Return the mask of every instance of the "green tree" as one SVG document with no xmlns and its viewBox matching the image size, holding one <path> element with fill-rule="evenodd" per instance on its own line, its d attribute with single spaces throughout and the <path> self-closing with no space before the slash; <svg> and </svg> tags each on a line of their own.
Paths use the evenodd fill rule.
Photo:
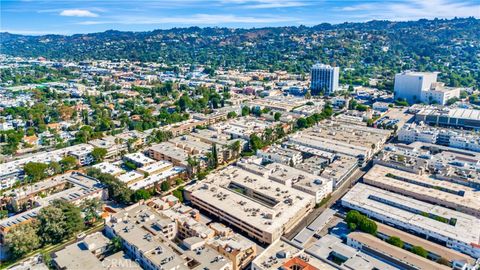
<svg viewBox="0 0 480 270">
<path fill-rule="evenodd" d="M 63 158 L 59 162 L 61 166 L 62 164 L 63 171 L 66 171 L 74 169 L 77 167 L 78 162 L 76 158 L 72 156 L 67 156 Z"/>
<path fill-rule="evenodd" d="M 237 158 L 241 151 L 241 144 L 239 140 L 237 140 L 227 146 L 227 147 L 233 154 L 232 153 L 233 158 Z"/>
<path fill-rule="evenodd" d="M 211 156 L 211 165 L 213 168 L 217 168 L 218 166 L 218 156 L 217 147 L 215 143 L 213 145 L 212 143 Z"/>
<path fill-rule="evenodd" d="M 9 251 L 10 255 L 13 259 L 17 259 L 34 250 L 41 246 L 41 240 L 38 234 L 38 225 L 36 221 L 32 221 L 34 222 L 28 223 L 20 224 L 9 231 L 5 238 L 5 245 Z"/>
<path fill-rule="evenodd" d="M 250 108 L 248 106 L 244 106 L 243 108 L 242 106 L 242 116 L 246 116 L 250 114 Z"/>
<path fill-rule="evenodd" d="M 92 150 L 91 154 L 94 159 L 96 163 L 102 162 L 105 157 L 107 153 L 107 150 L 103 148 L 96 147 Z"/>
<path fill-rule="evenodd" d="M 255 134 L 251 134 L 250 137 L 250 148 L 255 151 L 262 148 L 263 146 L 263 142 L 260 137 L 259 137 Z"/>
<path fill-rule="evenodd" d="M 386 241 L 390 244 L 391 244 L 398 247 L 403 248 L 404 244 L 402 240 L 398 237 L 394 236 L 390 236 Z"/>
<path fill-rule="evenodd" d="M 43 179 L 48 176 L 47 175 L 46 170 L 48 169 L 48 165 L 43 163 L 35 162 L 29 162 L 24 165 L 24 171 L 26 175 L 34 181 L 37 181 Z"/>
<path fill-rule="evenodd" d="M 172 192 L 172 195 L 178 198 L 180 202 L 184 202 L 183 192 L 184 188 L 183 186 L 181 187 L 179 187 Z"/>
<path fill-rule="evenodd" d="M 133 202 L 137 202 L 141 200 L 147 200 L 151 198 L 152 196 L 151 192 L 147 191 L 149 190 L 142 189 L 138 189 L 140 190 L 136 190 L 132 195 L 132 200 Z"/>
<path fill-rule="evenodd" d="M 40 229 L 39 231 L 42 238 L 42 242 L 45 244 L 57 243 L 61 241 L 65 237 L 66 233 L 66 226 L 65 216 L 62 210 L 58 208 L 55 208 L 50 206 L 44 208 L 40 210 L 39 214 L 37 217 L 40 223 Z"/>
<path fill-rule="evenodd" d="M 99 170 L 94 168 L 88 168 L 87 171 L 87 175 L 97 179 L 101 182 L 108 186 L 109 197 L 120 203 L 129 204 L 131 203 L 132 194 L 132 190 L 128 188 L 126 184 L 120 181 L 115 177 L 107 173 L 103 173 Z"/>
<path fill-rule="evenodd" d="M 364 232 L 374 235 L 375 235 L 377 231 L 377 227 L 376 223 L 367 217 L 355 210 L 352 210 L 347 213 L 345 220 L 347 224 L 352 224 L 352 223 L 356 225 L 355 228 L 357 228 Z"/>
<path fill-rule="evenodd" d="M 301 129 L 306 128 L 308 127 L 308 123 L 306 119 L 302 117 L 300 118 L 298 118 L 296 124 L 297 128 Z"/>
<path fill-rule="evenodd" d="M 410 251 L 413 253 L 425 258 L 428 256 L 428 251 L 423 248 L 424 247 L 418 246 L 413 246 Z"/>
<path fill-rule="evenodd" d="M 115 253 L 122 250 L 123 248 L 122 241 L 120 237 L 118 236 L 114 236 L 116 237 L 111 238 L 109 245 L 110 251 L 113 253 Z"/>
<path fill-rule="evenodd" d="M 84 221 L 88 223 L 92 223 L 94 222 L 100 217 L 98 213 L 102 210 L 102 202 L 95 198 L 93 199 L 87 199 L 82 203 L 82 207 L 84 215 Z"/>
<path fill-rule="evenodd" d="M 232 111 L 227 114 L 227 118 L 229 119 L 237 117 L 237 113 L 233 111 Z"/>
<path fill-rule="evenodd" d="M 161 190 L 165 192 L 169 190 L 170 189 L 170 185 L 168 181 L 163 181 L 161 184 L 160 189 L 161 187 Z"/>
<path fill-rule="evenodd" d="M 55 200 L 48 206 L 41 209 L 37 217 L 40 224 L 39 229 L 39 233 L 42 239 L 43 243 L 47 244 L 60 242 L 64 239 L 72 236 L 83 228 L 84 224 L 80 209 L 69 202 L 62 200 Z"/>
<path fill-rule="evenodd" d="M 281 113 L 279 112 L 275 112 L 274 116 L 274 120 L 277 121 L 279 121 L 281 117 Z"/>
<path fill-rule="evenodd" d="M 60 164 L 57 162 L 53 161 L 48 164 L 49 170 L 51 170 L 53 175 L 54 175 L 58 174 L 62 172 L 62 168 Z"/>
</svg>

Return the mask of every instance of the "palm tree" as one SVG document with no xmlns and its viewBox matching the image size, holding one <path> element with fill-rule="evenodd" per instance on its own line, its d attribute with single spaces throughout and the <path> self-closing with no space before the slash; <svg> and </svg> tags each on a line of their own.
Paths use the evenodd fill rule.
<svg viewBox="0 0 480 270">
<path fill-rule="evenodd" d="M 241 149 L 241 145 L 239 140 L 236 140 L 236 141 L 228 145 L 227 148 L 231 151 L 232 151 L 234 159 L 235 158 L 239 156 Z"/>
</svg>

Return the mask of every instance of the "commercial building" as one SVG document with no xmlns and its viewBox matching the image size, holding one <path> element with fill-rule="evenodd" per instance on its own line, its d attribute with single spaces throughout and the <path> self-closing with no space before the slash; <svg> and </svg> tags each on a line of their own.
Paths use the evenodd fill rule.
<svg viewBox="0 0 480 270">
<path fill-rule="evenodd" d="M 374 165 L 363 178 L 363 182 L 370 185 L 414 198 L 419 200 L 428 202 L 471 215 L 480 218 L 480 194 L 476 189 L 450 182 L 437 179 L 433 179 L 427 175 L 419 175 L 379 165 Z"/>
<path fill-rule="evenodd" d="M 420 175 L 425 174 L 429 175 L 435 179 L 451 182 L 480 190 L 480 153 L 443 146 L 419 142 L 415 142 L 408 145 L 400 144 L 389 144 L 374 158 L 374 164 L 385 166 Z"/>
<path fill-rule="evenodd" d="M 469 129 L 480 130 L 480 110 L 471 109 L 453 108 L 439 108 L 427 107 L 419 110 L 415 115 L 415 122 L 424 122 L 430 125 L 451 127 Z"/>
<path fill-rule="evenodd" d="M 422 122 L 418 123 L 405 124 L 402 129 L 399 130 L 398 135 L 398 141 L 405 143 L 411 143 L 417 141 L 448 146 L 456 148 L 479 152 L 480 152 L 480 137 L 475 133 L 463 130 L 457 130 L 434 127 L 426 125 Z"/>
<path fill-rule="evenodd" d="M 295 270 L 299 269 L 314 270 L 328 270 L 339 269 L 338 265 L 335 264 L 326 260 L 325 261 L 309 254 L 302 248 L 287 241 L 282 238 L 277 240 L 271 244 L 260 254 L 255 259 L 252 263 L 251 270 L 272 270 L 276 269 Z"/>
<path fill-rule="evenodd" d="M 172 163 L 176 166 L 180 166 L 187 167 L 188 165 L 187 160 L 189 156 L 185 151 L 171 143 L 167 142 L 163 142 L 155 145 L 152 145 L 147 151 L 148 156 L 156 160 L 164 160 L 168 161 Z M 200 155 L 191 155 L 192 159 L 193 158 Z"/>
<path fill-rule="evenodd" d="M 313 95 L 317 95 L 322 94 L 329 95 L 333 93 L 338 90 L 339 71 L 339 67 L 333 67 L 329 65 L 321 64 L 316 64 L 312 66 L 311 73 L 311 84 L 310 88 Z"/>
<path fill-rule="evenodd" d="M 480 219 L 470 215 L 405 196 L 360 183 L 354 186 L 341 200 L 342 206 L 359 211 L 374 219 L 385 223 L 389 225 L 421 236 L 473 257 L 480 258 Z"/>
<path fill-rule="evenodd" d="M 92 168 L 100 170 L 102 173 L 106 173 L 114 176 L 118 176 L 126 172 L 124 170 L 117 166 L 109 162 L 105 161 L 106 162 L 99 163 L 92 166 Z"/>
<path fill-rule="evenodd" d="M 307 147 L 336 154 L 346 155 L 352 157 L 357 158 L 360 165 L 369 160 L 377 151 L 381 150 L 383 145 L 390 136 L 391 131 L 372 128 L 358 125 L 354 125 L 340 121 L 324 121 L 321 126 L 316 126 L 301 132 L 298 132 L 290 136 L 288 143 L 295 148 L 295 145 Z"/>
<path fill-rule="evenodd" d="M 399 269 L 407 269 L 412 270 L 417 269 L 428 270 L 432 269 L 441 270 L 447 270 L 452 268 L 437 263 L 417 255 L 412 254 L 411 252 L 392 245 L 367 233 L 359 232 L 353 232 L 347 235 L 347 244 L 352 247 L 368 254 L 389 262 L 396 266 Z"/>
<path fill-rule="evenodd" d="M 252 100 L 245 103 L 246 106 L 252 107 L 256 107 L 260 109 L 264 109 L 265 108 L 281 112 L 291 112 L 294 108 L 299 107 L 305 105 L 308 101 L 307 99 L 294 97 L 275 96 L 273 97 L 268 97 L 257 99 Z"/>
<path fill-rule="evenodd" d="M 94 147 L 99 148 L 101 148 L 107 150 L 107 155 L 106 153 L 105 158 L 110 158 L 118 156 L 123 152 L 127 152 L 128 148 L 128 147 L 127 143 L 120 139 L 114 136 L 107 136 L 102 138 L 89 141 L 88 143 Z"/>
<path fill-rule="evenodd" d="M 422 91 L 426 91 L 430 89 L 431 85 L 437 81 L 437 73 L 427 72 L 418 72 L 406 71 L 395 75 L 394 86 L 394 99 L 404 99 L 410 103 L 414 103 L 421 102 L 422 95 Z"/>
<path fill-rule="evenodd" d="M 133 163 L 136 167 L 141 167 L 146 166 L 155 162 L 156 161 L 148 157 L 141 153 L 136 152 L 138 153 L 136 153 L 132 153 L 124 155 L 123 156 L 123 160 L 129 162 Z"/>
<path fill-rule="evenodd" d="M 404 245 L 403 249 L 408 249 L 414 246 L 420 246 L 424 248 L 428 253 L 427 257 L 433 261 L 437 261 L 441 258 L 445 259 L 451 264 L 454 269 L 470 269 L 476 264 L 475 259 L 469 256 L 454 250 L 438 244 L 419 237 L 398 229 L 389 226 L 381 223 L 377 223 L 377 237 L 383 240 L 387 240 L 391 237 L 398 237 L 403 241 Z"/>
<path fill-rule="evenodd" d="M 218 123 L 208 127 L 209 129 L 217 132 L 226 134 L 230 136 L 235 139 L 241 138 L 246 140 L 250 140 L 250 135 L 255 134 L 263 134 L 266 128 L 274 128 L 277 123 L 271 122 L 263 121 L 250 116 L 232 119 L 227 122 Z"/>
<path fill-rule="evenodd" d="M 320 258 L 325 261 L 335 262 L 339 269 L 348 269 L 352 270 L 367 269 L 372 269 L 393 270 L 398 269 L 395 264 L 389 264 L 388 261 L 377 258 L 355 248 L 351 247 L 344 243 L 343 243 L 341 239 L 328 233 L 327 235 L 323 236 L 310 247 L 305 252 L 317 258 Z"/>
<path fill-rule="evenodd" d="M 220 132 L 207 129 L 198 129 L 193 132 L 190 135 L 198 139 L 202 142 L 212 145 L 215 144 L 217 148 L 217 154 L 220 155 L 219 158 L 224 161 L 229 160 L 234 156 L 238 156 L 248 143 L 248 141 L 241 139 L 231 139 L 231 136 Z M 238 150 L 233 147 L 238 141 Z"/>
<path fill-rule="evenodd" d="M 278 146 L 279 145 L 274 145 L 257 150 L 256 156 L 260 157 L 266 162 L 272 162 L 281 163 L 287 165 L 296 165 L 302 162 L 302 153 L 296 150 Z"/>
<path fill-rule="evenodd" d="M 237 163 L 237 166 L 247 171 L 269 179 L 286 186 L 293 188 L 311 195 L 315 197 L 315 202 L 318 203 L 333 191 L 333 182 L 331 179 L 323 178 L 281 163 L 272 163 L 265 166 L 258 165 L 254 163 L 243 160 Z"/>
<path fill-rule="evenodd" d="M 460 97 L 460 88 L 445 87 L 444 83 L 436 82 L 432 83 L 429 89 L 421 92 L 421 102 L 431 104 L 435 104 L 446 105 L 449 100 Z"/>
<path fill-rule="evenodd" d="M 315 203 L 315 197 L 234 166 L 230 166 L 222 170 L 210 175 L 200 183 L 185 189 L 187 197 L 193 205 L 217 218 L 221 221 L 232 225 L 244 232 L 249 236 L 265 243 L 271 243 L 293 228 L 313 207 Z"/>
</svg>

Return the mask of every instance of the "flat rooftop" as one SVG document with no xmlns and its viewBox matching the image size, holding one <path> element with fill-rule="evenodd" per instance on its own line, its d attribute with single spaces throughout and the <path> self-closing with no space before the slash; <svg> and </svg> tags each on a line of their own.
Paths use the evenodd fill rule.
<svg viewBox="0 0 480 270">
<path fill-rule="evenodd" d="M 381 240 L 376 237 L 366 233 L 358 232 L 351 232 L 347 237 L 361 243 L 365 246 L 389 257 L 392 257 L 404 263 L 417 268 L 426 270 L 435 269 L 440 270 L 444 269 L 446 270 L 451 268 L 437 263 L 422 257 L 414 254 L 409 251 L 400 248 L 392 245 Z"/>
<path fill-rule="evenodd" d="M 128 154 L 124 155 L 124 158 L 132 161 L 133 162 L 144 165 L 147 165 L 155 162 L 156 161 L 148 157 L 141 153 L 130 153 L 132 154 Z"/>
<path fill-rule="evenodd" d="M 465 261 L 472 265 L 473 265 L 476 260 L 469 256 L 454 250 L 424 239 L 405 232 L 384 224 L 376 222 L 377 226 L 377 232 L 390 236 L 396 236 L 403 240 L 402 241 L 411 245 L 424 247 L 427 250 L 446 259 L 450 261 L 458 260 L 461 261 Z"/>
<path fill-rule="evenodd" d="M 101 162 L 103 163 L 96 164 L 92 166 L 93 168 L 98 169 L 103 173 L 107 173 L 113 175 L 118 175 L 124 173 L 125 171 L 119 167 L 109 162 Z"/>
<path fill-rule="evenodd" d="M 173 167 L 171 168 L 166 170 L 159 173 L 154 174 L 150 175 L 147 177 L 128 185 L 128 187 L 134 190 L 139 190 L 137 189 L 149 187 L 155 184 L 155 183 L 163 181 L 171 177 L 182 173 L 185 172 L 185 168 L 181 167 Z"/>
<path fill-rule="evenodd" d="M 425 174 L 421 175 L 411 173 L 379 165 L 375 165 L 364 177 L 364 182 L 376 186 L 400 193 L 404 192 L 419 199 L 424 200 L 435 201 L 439 200 L 454 205 L 460 205 L 464 207 L 480 213 L 480 191 L 470 187 L 451 182 L 434 179 Z"/>
<path fill-rule="evenodd" d="M 282 239 L 279 239 L 270 245 L 260 254 L 254 259 L 253 263 L 257 266 L 264 270 L 277 269 L 282 269 L 283 264 L 285 263 L 293 258 L 302 256 L 307 259 L 309 264 L 319 269 L 324 270 L 328 270 L 339 269 L 333 266 L 305 253 L 303 249 L 301 249 L 294 245 Z"/>
<path fill-rule="evenodd" d="M 323 188 L 327 182 L 332 181 L 330 180 L 295 168 L 283 164 L 277 163 L 273 163 L 266 166 L 267 168 L 271 169 L 270 177 L 269 178 L 278 182 L 285 181 L 291 181 L 292 185 L 301 187 L 307 190 L 311 190 L 315 192 Z"/>
<path fill-rule="evenodd" d="M 192 196 L 198 198 L 203 201 L 256 228 L 266 231 L 274 231 L 279 230 L 300 211 L 304 209 L 313 207 L 314 201 L 314 197 L 305 193 L 255 174 L 235 166 L 230 166 L 220 171 L 210 175 L 204 180 L 192 188 Z M 262 198 L 262 200 L 252 197 L 253 192 L 257 198 Z"/>
<path fill-rule="evenodd" d="M 405 196 L 360 183 L 357 183 L 342 199 L 342 203 L 348 203 L 357 206 L 381 216 L 385 216 L 388 212 L 388 217 L 392 222 L 397 221 L 456 240 L 468 244 L 480 244 L 480 219 L 460 212 Z M 434 215 L 445 218 L 449 220 L 455 219 L 456 221 L 454 225 L 442 222 L 426 216 L 422 215 L 422 213 Z"/>
</svg>

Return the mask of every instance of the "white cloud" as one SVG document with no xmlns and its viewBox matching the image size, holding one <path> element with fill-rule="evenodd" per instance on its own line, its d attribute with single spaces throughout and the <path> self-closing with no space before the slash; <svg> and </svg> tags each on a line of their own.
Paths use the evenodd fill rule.
<svg viewBox="0 0 480 270">
<path fill-rule="evenodd" d="M 226 5 L 233 4 L 240 5 L 240 7 L 252 9 L 260 9 L 277 8 L 300 7 L 309 5 L 309 3 L 303 1 L 275 0 L 223 0 L 219 2 Z"/>
<path fill-rule="evenodd" d="M 370 20 L 375 19 L 380 20 L 384 19 L 398 21 L 423 19 L 465 17 L 480 17 L 480 6 L 479 2 L 473 1 L 439 0 L 408 0 L 403 2 L 377 2 L 374 4 L 361 4 L 343 7 L 339 10 L 346 12 L 353 12 L 350 17 L 351 18 L 359 20 Z"/>
<path fill-rule="evenodd" d="M 67 10 L 62 10 L 59 15 L 63 16 L 78 17 L 98 17 L 99 15 L 88 10 L 82 9 L 65 9 Z"/>
<path fill-rule="evenodd" d="M 234 23 L 259 24 L 290 22 L 297 21 L 297 18 L 281 16 L 263 16 L 259 17 L 230 15 L 210 14 L 196 14 L 185 17 L 148 17 L 126 16 L 111 18 L 110 20 L 86 21 L 80 22 L 77 24 L 84 25 L 115 24 L 132 25 L 164 24 L 174 24 L 197 25 L 214 25 Z"/>
<path fill-rule="evenodd" d="M 0 32 L 7 32 L 12 34 L 27 35 L 31 35 L 35 36 L 40 35 L 47 35 L 51 34 L 60 35 L 65 35 L 69 33 L 65 31 L 54 31 L 50 30 L 46 31 L 36 30 L 29 30 L 21 29 L 23 30 L 13 29 L 0 29 Z"/>
</svg>

